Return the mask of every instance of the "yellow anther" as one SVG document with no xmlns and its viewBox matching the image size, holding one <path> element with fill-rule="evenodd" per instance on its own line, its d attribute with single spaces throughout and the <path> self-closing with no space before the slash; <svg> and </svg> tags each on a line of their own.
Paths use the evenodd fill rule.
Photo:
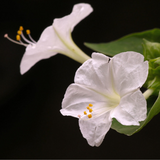
<svg viewBox="0 0 160 160">
<path fill-rule="evenodd" d="M 94 105 L 90 104 L 88 105 L 91 107 Z"/>
<path fill-rule="evenodd" d="M 90 112 L 94 111 L 90 108 L 89 111 Z"/>
<path fill-rule="evenodd" d="M 90 114 L 89 113 L 88 118 L 91 118 L 93 116 Z"/>
<path fill-rule="evenodd" d="M 84 111 L 84 115 L 87 115 L 86 111 Z"/>
<path fill-rule="evenodd" d="M 30 34 L 30 30 L 26 30 L 26 33 L 29 34 Z"/>
<path fill-rule="evenodd" d="M 19 30 L 22 31 L 23 30 L 23 26 L 20 26 Z"/>
<path fill-rule="evenodd" d="M 21 39 L 19 34 L 18 36 L 17 34 L 16 39 L 18 41 Z"/>
<path fill-rule="evenodd" d="M 19 30 L 17 32 L 18 35 L 21 35 L 22 32 Z"/>
<path fill-rule="evenodd" d="M 90 108 L 88 105 L 87 107 L 88 111 Z"/>
</svg>

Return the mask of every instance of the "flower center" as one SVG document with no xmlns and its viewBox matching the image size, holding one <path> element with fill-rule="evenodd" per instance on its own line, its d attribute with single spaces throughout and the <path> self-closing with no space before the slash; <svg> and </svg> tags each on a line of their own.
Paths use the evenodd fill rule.
<svg viewBox="0 0 160 160">
<path fill-rule="evenodd" d="M 118 106 L 120 102 L 120 96 L 119 95 L 115 93 L 115 94 L 112 95 L 107 97 L 107 106 L 112 107 L 110 108 L 114 108 Z"/>
<path fill-rule="evenodd" d="M 120 101 L 120 97 L 119 95 L 115 93 L 116 94 L 111 95 L 106 97 L 106 101 L 100 102 L 97 103 L 98 106 L 94 107 L 93 106 L 93 104 L 90 104 L 85 108 L 88 109 L 83 112 L 83 116 L 79 115 L 77 116 L 80 118 L 84 116 L 87 116 L 90 120 L 90 118 L 99 116 L 104 113 L 110 111 L 119 105 Z M 94 108 L 94 111 L 93 109 Z"/>
<path fill-rule="evenodd" d="M 8 34 L 6 34 L 3 36 L 12 42 L 17 44 L 22 45 L 26 47 L 30 44 L 34 45 L 35 43 L 36 45 L 36 41 L 32 38 L 30 34 L 30 30 L 26 30 L 26 34 L 27 34 L 30 40 L 29 40 L 24 36 L 23 32 L 23 28 L 21 25 L 19 29 L 17 32 L 16 39 L 17 41 L 14 40 L 9 37 L 8 38 Z M 24 42 L 25 40 L 25 43 L 21 41 L 21 37 L 23 40 Z"/>
<path fill-rule="evenodd" d="M 86 107 L 88 111 L 84 111 L 84 115 L 88 115 L 88 118 L 92 118 L 92 114 L 91 114 L 93 110 L 90 108 L 94 105 L 90 104 Z"/>
</svg>

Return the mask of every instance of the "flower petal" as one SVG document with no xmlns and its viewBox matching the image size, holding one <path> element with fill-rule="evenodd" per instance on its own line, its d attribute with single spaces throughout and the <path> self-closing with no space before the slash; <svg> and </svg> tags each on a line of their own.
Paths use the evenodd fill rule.
<svg viewBox="0 0 160 160">
<path fill-rule="evenodd" d="M 40 60 L 45 59 L 57 54 L 57 53 L 62 52 L 60 53 L 67 52 L 65 53 L 69 52 L 68 48 L 62 43 L 55 33 L 52 26 L 48 27 L 47 27 L 43 32 L 39 40 L 35 45 L 31 45 L 31 44 L 27 46 L 26 51 L 23 56 L 21 61 L 20 68 L 21 74 L 23 74 L 29 70 L 32 66 Z"/>
<path fill-rule="evenodd" d="M 124 96 L 125 94 L 134 90 L 142 86 L 146 80 L 148 75 L 148 63 L 146 60 L 144 63 L 144 57 L 140 53 L 129 51 L 131 52 L 125 52 L 118 54 L 115 56 L 113 58 L 110 62 L 110 66 L 112 69 L 114 79 L 115 89 L 120 96 Z"/>
<path fill-rule="evenodd" d="M 31 67 L 41 59 L 45 59 L 57 54 L 57 53 L 61 53 L 81 63 L 90 58 L 85 54 L 76 46 L 71 37 L 71 32 L 76 24 L 79 22 L 93 11 L 92 7 L 88 4 L 82 3 L 79 4 L 75 5 L 71 14 L 62 18 L 56 19 L 54 21 L 52 25 L 52 26 L 47 27 L 43 32 L 38 42 L 34 45 L 28 45 L 25 52 L 23 57 L 22 58 L 20 66 L 20 70 L 21 74 L 23 74 L 28 71 Z"/>
<path fill-rule="evenodd" d="M 70 37 L 70 34 L 73 30 L 75 26 L 76 25 L 83 19 L 90 14 L 93 10 L 91 6 L 89 4 L 85 3 L 80 3 L 75 5 L 74 5 L 73 9 L 71 13 L 71 14 L 68 15 L 62 18 L 56 19 L 54 19 L 53 26 L 57 33 L 61 38 L 66 40 L 68 43 L 72 44 L 72 41 Z"/>
<path fill-rule="evenodd" d="M 106 56 L 100 53 L 93 53 L 92 55 L 92 59 L 90 59 L 83 63 L 82 65 L 77 71 L 75 75 L 75 80 L 74 78 L 75 83 L 84 85 L 88 87 L 92 88 L 104 94 L 106 94 L 111 95 L 113 91 L 112 86 L 112 82 L 110 74 L 109 65 L 109 57 Z"/>
<path fill-rule="evenodd" d="M 89 145 L 93 146 L 97 146 L 98 148 L 102 142 L 106 134 L 110 128 L 111 126 L 111 120 L 109 112 L 107 112 L 100 116 L 95 118 L 91 118 L 87 120 L 83 119 L 79 119 L 79 124 L 81 132 L 83 136 L 87 141 Z"/>
<path fill-rule="evenodd" d="M 120 104 L 113 110 L 111 112 L 111 116 L 112 118 L 116 118 L 122 125 L 139 125 L 139 121 L 144 121 L 146 119 L 147 109 L 146 105 L 147 107 L 146 101 L 141 91 L 138 89 L 137 91 L 133 92 L 130 93 L 121 98 Z"/>
<path fill-rule="evenodd" d="M 101 95 L 98 93 L 94 91 L 89 89 L 84 86 L 76 84 L 71 84 L 67 89 L 62 102 L 62 109 L 60 111 L 63 115 L 72 116 L 78 118 L 78 115 L 83 115 L 83 113 L 86 109 L 86 108 L 90 103 L 93 104 L 98 103 L 98 101 L 103 109 L 104 103 L 106 104 L 106 98 Z M 99 108 L 99 105 L 94 105 L 95 108 Z M 102 104 L 103 102 L 103 106 Z"/>
</svg>

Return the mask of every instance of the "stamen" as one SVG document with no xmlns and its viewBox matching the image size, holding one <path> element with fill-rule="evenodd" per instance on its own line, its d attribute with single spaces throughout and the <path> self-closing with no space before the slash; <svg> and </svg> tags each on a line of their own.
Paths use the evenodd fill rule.
<svg viewBox="0 0 160 160">
<path fill-rule="evenodd" d="M 18 30 L 17 33 L 19 35 L 21 35 L 22 31 Z"/>
<path fill-rule="evenodd" d="M 89 113 L 88 118 L 92 118 L 92 115 L 90 114 Z"/>
<path fill-rule="evenodd" d="M 26 30 L 26 33 L 29 34 L 30 34 L 30 30 Z"/>
<path fill-rule="evenodd" d="M 92 107 L 94 105 L 90 104 L 86 107 L 89 111 L 89 112 L 87 111 L 84 111 L 84 115 L 87 115 L 87 112 L 89 113 L 90 112 L 90 113 L 94 111 L 89 107 Z M 88 118 L 92 118 L 92 114 L 88 114 Z"/>
<path fill-rule="evenodd" d="M 20 39 L 20 35 L 17 35 L 16 38 L 17 41 L 20 41 L 21 37 Z"/>
<path fill-rule="evenodd" d="M 26 46 L 28 45 L 24 43 L 21 41 L 21 39 L 20 35 L 17 35 L 16 38 L 16 40 L 20 42 L 22 44 Z"/>
<path fill-rule="evenodd" d="M 8 37 L 8 34 L 6 34 L 3 36 L 12 42 L 20 45 L 27 46 L 26 44 L 22 43 L 16 41 L 11 39 L 11 38 Z"/>
<path fill-rule="evenodd" d="M 84 115 L 87 115 L 86 111 L 84 111 Z"/>
<path fill-rule="evenodd" d="M 19 30 L 22 31 L 23 30 L 23 26 L 20 26 Z"/>
<path fill-rule="evenodd" d="M 26 39 L 24 35 L 23 36 L 23 32 L 21 32 L 21 37 L 22 35 L 23 40 L 30 44 L 34 44 L 34 43 Z"/>
<path fill-rule="evenodd" d="M 26 30 L 26 32 L 30 39 L 33 43 L 36 43 L 36 41 L 32 38 L 30 34 L 30 30 Z"/>
<path fill-rule="evenodd" d="M 31 41 L 25 38 L 25 36 L 23 34 L 23 28 L 24 27 L 20 26 L 18 31 L 17 32 L 18 36 L 17 34 L 16 39 L 17 41 L 15 41 L 8 37 L 8 34 L 5 34 L 4 37 L 11 41 L 11 42 L 25 46 L 28 46 L 28 44 L 26 44 L 21 41 L 21 36 L 22 38 L 25 42 L 26 42 L 30 44 L 34 44 L 37 42 L 35 41 L 34 41 L 30 35 L 30 30 L 28 30 L 26 31 L 28 35 L 31 40 Z M 18 40 L 20 42 L 17 42 Z"/>
</svg>

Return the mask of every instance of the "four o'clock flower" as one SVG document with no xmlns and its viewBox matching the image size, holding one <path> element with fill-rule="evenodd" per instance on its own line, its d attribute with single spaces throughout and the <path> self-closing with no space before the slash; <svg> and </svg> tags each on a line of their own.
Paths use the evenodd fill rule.
<svg viewBox="0 0 160 160">
<path fill-rule="evenodd" d="M 75 75 L 74 83 L 69 86 L 65 93 L 64 98 L 62 102 L 62 108 L 60 111 L 63 115 L 68 116 L 72 116 L 79 119 L 79 126 L 82 134 L 84 138 L 88 141 L 89 145 L 94 146 L 99 146 L 102 142 L 106 134 L 110 128 L 112 123 L 112 118 L 116 118 L 122 125 L 139 125 L 139 121 L 142 121 L 146 119 L 147 108 L 146 105 L 146 101 L 142 93 L 139 88 L 143 85 L 147 78 L 148 72 L 148 63 L 146 60 L 144 63 L 144 56 L 138 53 L 129 51 L 131 52 L 125 52 L 115 55 L 112 59 L 100 53 L 93 53 L 92 58 L 83 63 L 81 67 L 77 71 Z"/>
<path fill-rule="evenodd" d="M 21 74 L 23 74 L 29 70 L 34 64 L 43 59 L 45 59 L 55 55 L 59 53 L 63 54 L 81 63 L 82 63 L 89 59 L 90 57 L 86 55 L 83 51 L 79 49 L 73 41 L 71 37 L 71 33 L 73 30 L 76 24 L 78 23 L 87 16 L 93 11 L 92 7 L 88 4 L 84 3 L 80 3 L 75 5 L 74 5 L 73 9 L 70 15 L 68 15 L 62 18 L 56 19 L 55 18 L 53 24 L 45 29 L 42 33 L 38 42 L 35 42 L 30 35 L 30 31 L 28 30 L 27 29 L 27 33 L 29 36 L 30 40 L 27 40 L 24 36 L 22 32 L 23 28 L 21 26 L 19 31 L 18 32 L 17 40 L 21 42 L 19 43 L 25 46 L 26 46 L 26 50 L 22 58 L 20 66 L 20 70 Z M 28 43 L 29 44 L 24 44 L 20 39 L 20 34 L 22 38 L 22 39 Z M 6 33 L 5 37 L 11 40 Z"/>
</svg>

